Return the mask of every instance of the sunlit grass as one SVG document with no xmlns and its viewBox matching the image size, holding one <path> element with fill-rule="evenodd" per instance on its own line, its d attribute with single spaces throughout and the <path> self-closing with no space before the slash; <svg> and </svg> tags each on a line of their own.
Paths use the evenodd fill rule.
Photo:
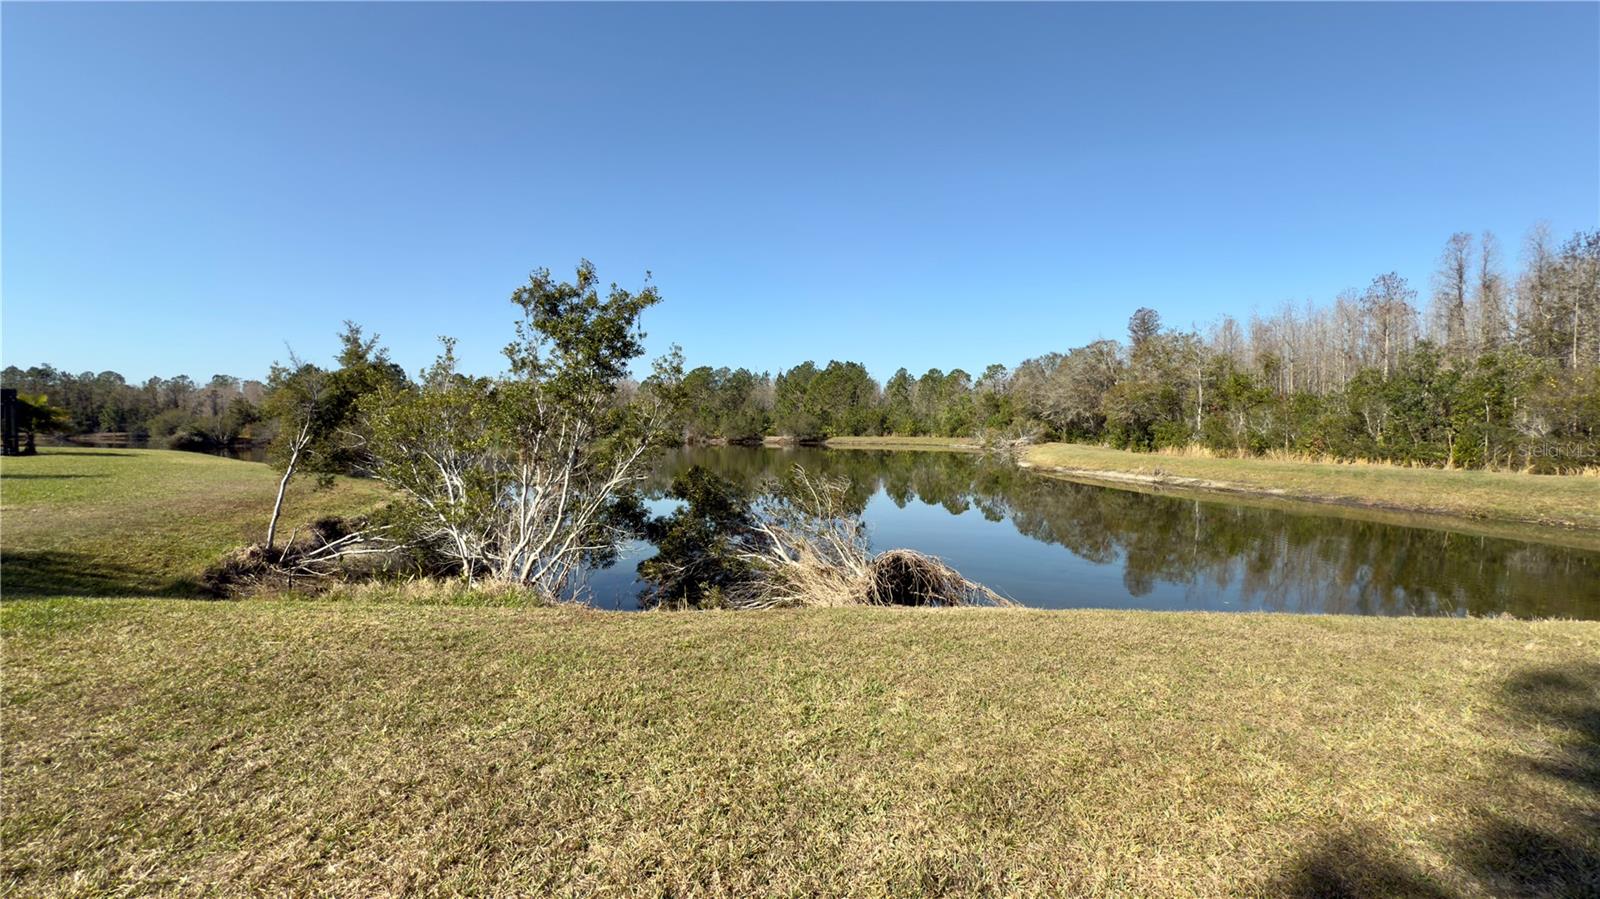
<svg viewBox="0 0 1600 899">
<path fill-rule="evenodd" d="M 846 436 L 829 438 L 825 445 L 830 448 L 839 449 L 898 449 L 947 450 L 975 451 L 982 448 L 976 438 L 960 438 L 897 436 L 851 437 Z"/>
<path fill-rule="evenodd" d="M 278 477 L 268 466 L 196 453 L 124 449 L 45 449 L 36 457 L 5 457 L 0 465 L 0 588 L 7 597 L 34 595 L 192 595 L 200 572 L 231 548 L 263 539 Z M 315 490 L 307 478 L 291 487 L 280 532 L 286 539 L 295 526 L 322 516 L 351 514 L 369 509 L 380 500 L 380 488 L 371 483 L 342 478 L 328 490 Z"/>
<path fill-rule="evenodd" d="M 1426 884 L 1446 895 L 1499 895 L 1519 876 L 1546 895 L 1580 884 L 1600 856 L 1593 744 L 1600 676 L 1600 625 L 1588 623 L 1000 610 L 816 610 L 763 613 L 618 613 L 308 603 L 62 600 L 5 605 L 3 877 L 18 895 L 138 893 L 529 895 L 1309 895 L 1334 872 L 1366 895 L 1422 894 L 1396 885 Z"/>
<path fill-rule="evenodd" d="M 1029 447 L 1024 457 L 1030 465 L 1103 475 L 1123 474 L 1145 481 L 1163 481 L 1183 486 L 1214 487 L 1360 506 L 1439 513 L 1475 518 L 1600 530 L 1600 479 L 1573 475 L 1561 476 L 1474 470 L 1447 470 L 1366 464 L 1349 464 L 1281 458 L 1218 458 L 1202 453 L 1136 453 L 1093 445 L 1052 443 Z"/>
</svg>

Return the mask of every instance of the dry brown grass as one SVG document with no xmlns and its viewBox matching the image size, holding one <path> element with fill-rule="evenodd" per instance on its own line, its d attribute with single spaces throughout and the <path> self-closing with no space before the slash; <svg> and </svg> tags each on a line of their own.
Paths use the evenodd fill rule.
<svg viewBox="0 0 1600 899">
<path fill-rule="evenodd" d="M 965 577 L 941 559 L 909 549 L 895 549 L 872 554 L 864 523 L 849 510 L 849 481 L 814 475 L 796 464 L 789 492 L 760 502 L 755 509 L 752 537 L 739 557 L 750 567 L 750 577 L 731 592 L 732 606 L 749 610 L 786 607 L 1015 605 L 1009 599 Z"/>
<path fill-rule="evenodd" d="M 1198 453 L 1135 453 L 1101 446 L 1053 443 L 1026 449 L 1023 459 L 1030 466 L 1098 479 L 1246 493 L 1351 506 L 1446 515 L 1490 521 L 1518 523 L 1600 532 L 1600 478 L 1473 470 L 1455 470 L 1265 458 L 1220 458 Z"/>
<path fill-rule="evenodd" d="M 1199 444 L 1189 444 L 1178 447 L 1161 447 L 1150 454 L 1168 457 L 1202 459 L 1261 459 L 1270 461 L 1342 466 L 1388 468 L 1408 470 L 1435 470 L 1450 471 L 1461 470 L 1532 474 L 1533 468 L 1497 467 L 1486 469 L 1460 469 L 1453 465 L 1438 466 L 1419 461 L 1400 461 L 1339 456 L 1330 454 L 1278 449 L 1269 449 L 1258 456 L 1218 450 Z M 1600 467 L 1586 466 L 1558 472 L 1559 475 L 1588 477 L 1600 476 Z"/>
<path fill-rule="evenodd" d="M 0 890 L 19 896 L 91 895 L 1036 896 L 1579 896 L 1600 872 L 1600 731 L 1600 626 L 1592 623 L 1335 618 L 1259 615 L 874 609 L 627 615 L 575 611 L 270 603 L 69 600 L 8 603 L 0 612 L 6 640 Z"/>
<path fill-rule="evenodd" d="M 888 436 L 864 437 L 831 437 L 823 444 L 830 449 L 906 449 L 940 451 L 977 452 L 982 450 L 981 442 L 976 438 L 954 438 L 915 436 Z"/>
<path fill-rule="evenodd" d="M 359 604 L 370 604 L 515 607 L 521 608 L 536 607 L 546 602 L 539 592 L 525 585 L 481 579 L 469 582 L 457 577 L 405 577 L 356 582 L 340 582 L 332 585 L 318 599 Z M 260 598 L 297 601 L 303 597 L 265 595 Z"/>
</svg>

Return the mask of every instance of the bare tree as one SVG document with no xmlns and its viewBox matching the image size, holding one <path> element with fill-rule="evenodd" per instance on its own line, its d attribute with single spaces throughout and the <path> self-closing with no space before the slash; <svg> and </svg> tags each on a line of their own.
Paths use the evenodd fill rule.
<svg viewBox="0 0 1600 899">
<path fill-rule="evenodd" d="M 323 436 L 330 374 L 319 367 L 304 362 L 290 350 L 290 366 L 274 365 L 269 380 L 271 391 L 268 396 L 267 415 L 278 420 L 279 435 L 269 450 L 283 467 L 267 529 L 265 544 L 270 551 L 273 547 L 287 489 L 313 444 Z"/>
<path fill-rule="evenodd" d="M 1380 353 L 1382 375 L 1387 379 L 1390 375 L 1397 356 L 1410 342 L 1414 334 L 1416 313 L 1414 303 L 1417 294 L 1398 273 L 1391 272 L 1376 277 L 1362 296 L 1363 310 L 1369 321 Z"/>
<path fill-rule="evenodd" d="M 1432 327 L 1437 340 L 1453 359 L 1465 359 L 1469 352 L 1467 317 L 1467 304 L 1472 256 L 1472 236 L 1466 232 L 1457 232 L 1448 239 L 1439 261 L 1439 266 L 1434 275 L 1434 290 L 1432 304 Z"/>
<path fill-rule="evenodd" d="M 1476 346 L 1483 352 L 1495 352 L 1506 343 L 1510 336 L 1510 327 L 1503 274 L 1499 272 L 1498 243 L 1492 231 L 1484 231 L 1480 238 L 1477 279 L 1473 297 L 1473 319 L 1476 331 Z"/>
<path fill-rule="evenodd" d="M 1548 225 L 1542 222 L 1531 228 L 1524 242 L 1523 255 L 1524 263 L 1523 272 L 1517 283 L 1517 334 L 1524 348 L 1534 355 L 1549 356 L 1556 328 L 1556 265 Z"/>
<path fill-rule="evenodd" d="M 1566 365 L 1576 371 L 1587 359 L 1600 366 L 1600 231 L 1576 234 L 1561 247 L 1558 263 L 1557 289 L 1565 327 Z"/>
<path fill-rule="evenodd" d="M 1244 364 L 1246 351 L 1245 337 L 1237 320 L 1230 316 L 1224 315 L 1210 328 L 1210 341 L 1215 354 L 1229 359 L 1238 364 Z"/>
<path fill-rule="evenodd" d="M 1350 378 L 1364 363 L 1363 355 L 1365 328 L 1362 312 L 1362 296 L 1354 289 L 1341 292 L 1335 302 L 1334 313 L 1339 344 L 1338 352 L 1341 390 L 1347 385 Z"/>
</svg>

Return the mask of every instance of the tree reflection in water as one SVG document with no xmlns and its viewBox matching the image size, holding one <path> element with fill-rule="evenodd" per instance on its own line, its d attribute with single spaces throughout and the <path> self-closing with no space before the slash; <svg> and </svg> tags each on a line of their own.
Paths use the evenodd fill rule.
<svg viewBox="0 0 1600 899">
<path fill-rule="evenodd" d="M 1182 607 L 1387 615 L 1514 615 L 1600 618 L 1600 553 L 1555 545 L 1395 524 L 1336 514 L 1310 514 L 1254 505 L 1135 492 L 1052 479 L 973 455 L 935 452 L 890 452 L 696 447 L 675 451 L 653 475 L 648 492 L 659 498 L 674 474 L 693 464 L 705 465 L 752 496 L 770 482 L 791 479 L 794 464 L 851 482 L 851 507 L 876 525 L 869 503 L 880 494 L 899 511 L 921 503 L 948 511 L 951 529 L 981 528 L 972 511 L 989 522 L 1009 522 L 1021 537 L 1066 548 L 1082 564 L 1121 567 L 1124 597 L 1074 595 L 1077 585 L 1058 560 L 1042 570 L 1036 553 L 1008 552 L 991 538 L 983 543 L 986 563 L 999 551 L 1020 584 L 1050 583 L 1048 595 L 1030 596 L 1002 576 L 990 585 L 1030 605 L 1069 606 L 1171 607 L 1172 602 L 1143 602 L 1165 584 L 1182 592 Z"/>
</svg>

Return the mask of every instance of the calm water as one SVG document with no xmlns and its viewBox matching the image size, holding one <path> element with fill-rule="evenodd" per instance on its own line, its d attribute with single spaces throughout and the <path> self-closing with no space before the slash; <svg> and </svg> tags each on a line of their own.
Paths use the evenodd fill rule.
<svg viewBox="0 0 1600 899">
<path fill-rule="evenodd" d="M 167 447 L 160 443 L 153 443 L 148 438 L 134 437 L 112 440 L 77 437 L 67 440 L 60 439 L 48 441 L 44 445 L 104 448 L 163 449 Z M 250 443 L 240 442 L 232 445 L 192 451 L 247 461 L 265 462 L 267 446 L 263 443 Z"/>
<path fill-rule="evenodd" d="M 723 447 L 678 449 L 665 460 L 651 481 L 656 511 L 672 509 L 673 501 L 660 498 L 673 475 L 697 463 L 752 491 L 770 479 L 787 477 L 795 464 L 849 481 L 876 550 L 907 546 L 942 557 L 963 573 L 1026 605 L 1038 607 L 1319 612 L 1371 615 L 1511 615 L 1600 618 L 1600 553 L 1542 543 L 1226 502 L 1141 493 L 1062 481 L 963 454 Z M 609 608 L 637 608 L 634 565 L 653 550 L 639 543 L 615 566 L 590 577 L 594 603 Z"/>
</svg>

